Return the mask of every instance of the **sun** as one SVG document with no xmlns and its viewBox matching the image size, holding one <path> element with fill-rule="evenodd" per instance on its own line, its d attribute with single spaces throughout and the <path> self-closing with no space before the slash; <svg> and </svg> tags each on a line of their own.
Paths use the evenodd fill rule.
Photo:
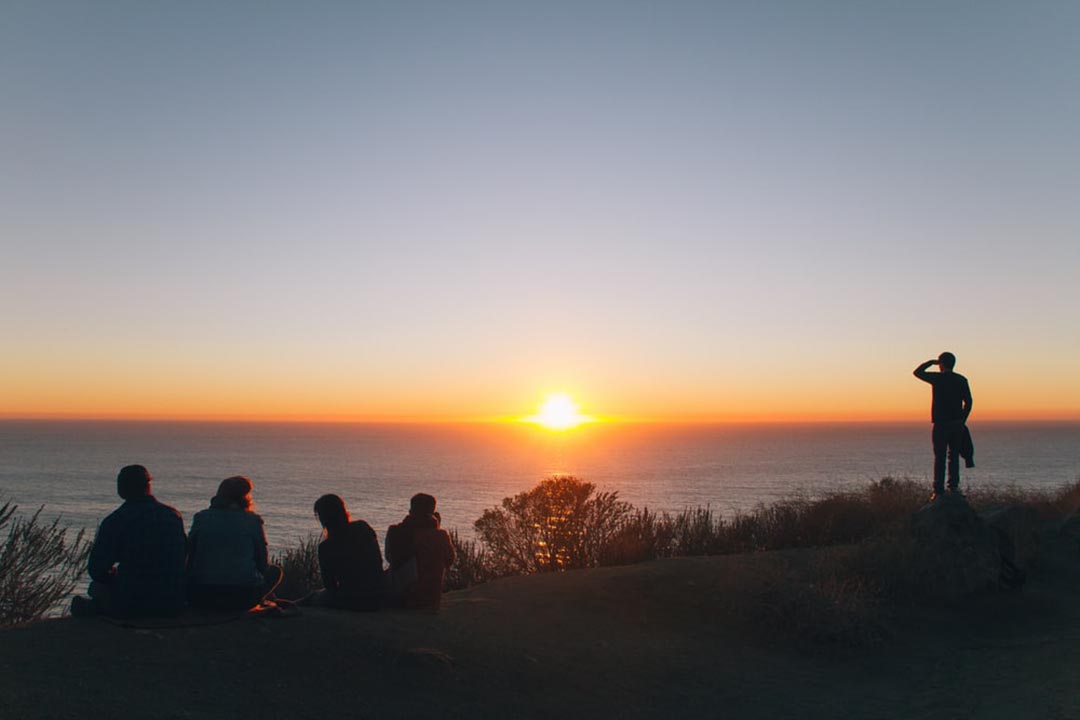
<svg viewBox="0 0 1080 720">
<path fill-rule="evenodd" d="M 580 413 L 579 405 L 568 395 L 564 393 L 557 393 L 547 396 L 540 405 L 536 414 L 523 418 L 523 421 L 530 422 L 552 430 L 567 430 L 585 423 L 593 422 L 595 418 Z"/>
</svg>

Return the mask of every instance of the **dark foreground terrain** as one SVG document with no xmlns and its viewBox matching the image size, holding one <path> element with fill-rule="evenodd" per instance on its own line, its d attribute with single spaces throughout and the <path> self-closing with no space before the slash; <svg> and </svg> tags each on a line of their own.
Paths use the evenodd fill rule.
<svg viewBox="0 0 1080 720">
<path fill-rule="evenodd" d="M 747 581 L 773 554 L 665 560 L 631 566 L 508 579 L 449 594 L 440 615 L 393 612 L 363 615 L 308 608 L 296 618 L 245 617 L 215 625 L 129 628 L 100 620 L 56 620 L 0 632 L 0 716 L 6 719 L 107 717 L 154 718 L 596 718 L 1080 718 L 1080 553 L 1075 544 L 1049 531 L 1040 560 L 1022 590 L 988 592 L 948 606 L 906 606 L 888 611 L 886 638 L 861 648 L 837 643 L 819 647 L 785 641 L 785 634 L 747 620 L 746 603 L 737 601 Z M 817 550 L 791 554 L 799 562 L 813 562 Z"/>
</svg>

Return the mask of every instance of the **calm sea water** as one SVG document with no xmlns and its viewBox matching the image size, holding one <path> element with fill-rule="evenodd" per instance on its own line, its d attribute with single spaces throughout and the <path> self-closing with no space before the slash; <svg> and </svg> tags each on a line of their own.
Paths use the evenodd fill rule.
<svg viewBox="0 0 1080 720">
<path fill-rule="evenodd" d="M 61 515 L 65 524 L 92 529 L 116 505 L 115 476 L 122 464 L 143 463 L 153 472 L 155 495 L 182 512 L 186 520 L 206 506 L 221 478 L 242 473 L 254 479 L 254 496 L 272 546 L 278 549 L 318 530 L 311 506 L 320 493 L 333 492 L 343 496 L 353 516 L 368 520 L 380 534 L 405 514 L 410 496 L 421 490 L 437 495 L 445 526 L 467 532 L 484 509 L 554 473 L 573 473 L 640 506 L 673 511 L 706 504 L 725 514 L 800 491 L 808 494 L 865 484 L 885 476 L 908 477 L 930 484 L 930 424 L 870 424 L 779 426 L 683 425 L 595 425 L 560 434 L 524 425 L 233 424 L 229 423 L 0 421 L 0 499 L 12 499 L 28 510 L 45 504 L 47 516 Z M 1080 479 L 1080 423 L 1039 424 L 973 423 L 977 467 L 963 474 L 967 486 L 1006 485 L 1054 487 Z"/>
</svg>

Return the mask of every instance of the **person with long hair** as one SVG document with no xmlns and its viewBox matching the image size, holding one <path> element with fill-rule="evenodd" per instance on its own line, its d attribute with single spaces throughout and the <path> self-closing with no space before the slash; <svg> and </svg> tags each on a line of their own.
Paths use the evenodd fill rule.
<svg viewBox="0 0 1080 720">
<path fill-rule="evenodd" d="M 222 481 L 208 508 L 195 514 L 188 537 L 189 580 L 188 593 L 191 604 L 197 607 L 226 610 L 246 610 L 258 605 L 268 597 L 282 580 L 283 574 L 280 567 L 269 564 L 267 545 L 263 520 L 254 510 L 251 494 L 254 485 L 248 477 L 234 476 Z"/>
<path fill-rule="evenodd" d="M 382 603 L 383 561 L 375 532 L 366 521 L 351 519 L 344 502 L 337 494 L 325 494 L 314 503 L 314 511 L 323 528 L 324 537 L 317 550 L 324 589 L 307 600 L 313 604 L 345 609 L 368 611 L 377 610 Z"/>
</svg>

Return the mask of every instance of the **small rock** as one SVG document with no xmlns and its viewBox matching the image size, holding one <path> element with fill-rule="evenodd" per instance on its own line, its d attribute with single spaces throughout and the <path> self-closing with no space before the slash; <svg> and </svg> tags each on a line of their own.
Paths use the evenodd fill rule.
<svg viewBox="0 0 1080 720">
<path fill-rule="evenodd" d="M 1071 539 L 1080 546 L 1080 510 L 1077 510 L 1066 519 L 1063 523 L 1060 530 L 1062 535 Z"/>
<path fill-rule="evenodd" d="M 1023 583 L 1027 572 L 1038 558 L 1040 519 L 1038 513 L 1031 507 L 1016 505 L 983 512 L 980 517 L 996 534 L 1002 562 L 1001 583 L 1008 587 L 1017 587 Z"/>
</svg>

